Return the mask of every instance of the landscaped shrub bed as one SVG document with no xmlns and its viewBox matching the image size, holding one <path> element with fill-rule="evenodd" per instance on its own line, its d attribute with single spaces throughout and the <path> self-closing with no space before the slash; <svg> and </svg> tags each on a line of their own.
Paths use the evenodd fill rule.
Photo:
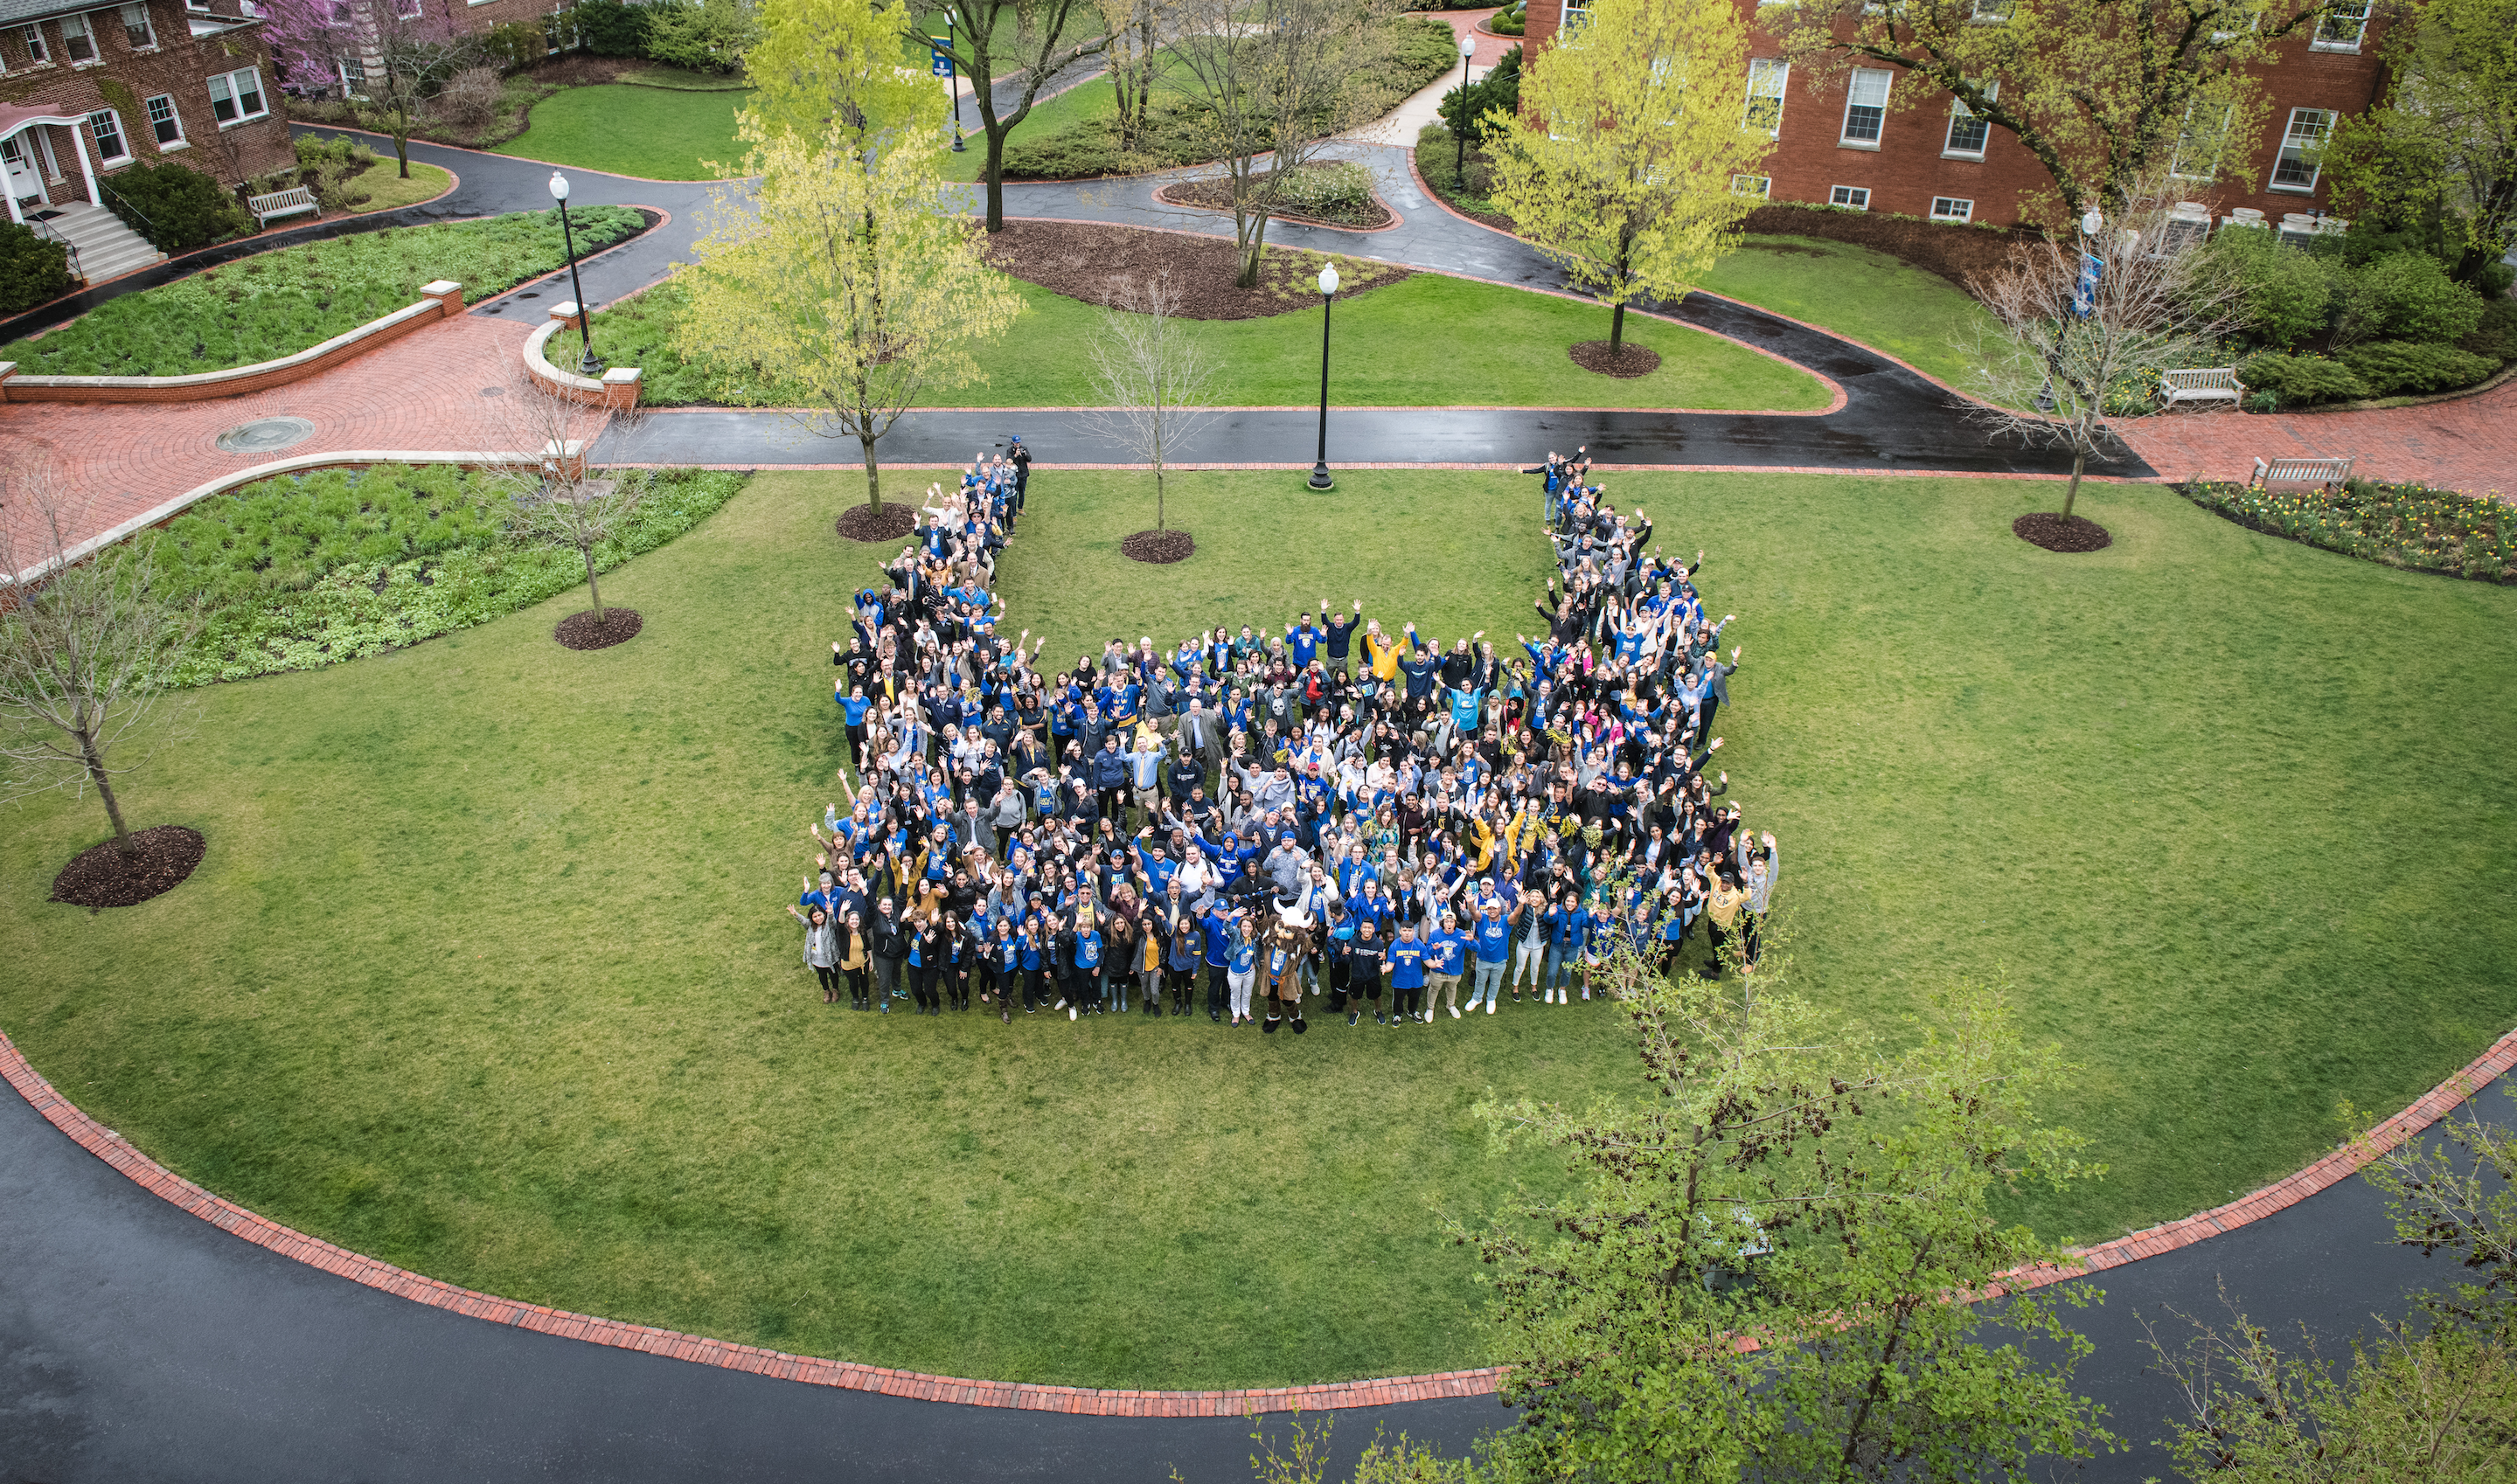
<svg viewBox="0 0 2517 1484">
<path fill-rule="evenodd" d="M 21 374 L 172 376 L 235 368 L 294 354 L 415 302 L 422 284 L 443 277 L 462 282 L 466 303 L 477 302 L 563 265 L 562 228 L 554 212 L 529 212 L 480 221 L 390 229 L 257 255 L 156 288 L 111 300 L 69 324 L 0 348 L 0 359 L 18 360 Z M 571 213 L 579 252 L 589 253 L 640 232 L 643 219 L 631 208 L 594 205 Z"/>
<path fill-rule="evenodd" d="M 2337 490 L 2273 491 L 2231 483 L 2201 482 L 2177 486 L 2188 498 L 2249 529 L 2393 567 L 2503 583 L 2517 581 L 2517 512 L 2499 500 L 2411 485 L 2354 480 Z"/>
<path fill-rule="evenodd" d="M 501 523 L 504 496 L 481 475 L 445 466 L 379 465 L 364 471 L 329 470 L 265 481 L 199 503 L 161 530 L 144 534 L 173 590 L 198 593 L 208 614 L 203 630 L 175 667 L 178 684 L 194 685 L 320 666 L 402 647 L 500 616 L 581 584 L 585 568 L 575 551 L 513 542 Z M 624 472 L 653 486 L 619 538 L 596 548 L 597 569 L 606 571 L 673 539 L 721 507 L 746 482 L 729 472 L 672 470 Z"/>
</svg>

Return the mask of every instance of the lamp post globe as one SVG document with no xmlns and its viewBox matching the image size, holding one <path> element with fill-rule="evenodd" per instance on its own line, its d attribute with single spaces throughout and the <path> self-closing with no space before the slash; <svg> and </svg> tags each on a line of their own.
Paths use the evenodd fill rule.
<svg viewBox="0 0 2517 1484">
<path fill-rule="evenodd" d="M 1474 35 L 1463 34 L 1458 49 L 1463 68 L 1462 92 L 1470 86 L 1470 66 L 1475 48 Z M 1465 143 L 1468 120 L 1464 114 L 1461 127 L 1455 131 L 1455 178 L 1463 177 L 1465 169 Z"/>
<path fill-rule="evenodd" d="M 1325 457 L 1325 449 L 1331 309 L 1341 280 L 1333 263 L 1324 267 L 1316 280 L 1323 297 L 1323 329 L 1321 390 L 1316 461 L 1308 480 L 1309 488 L 1326 491 L 1334 487 Z"/>
<path fill-rule="evenodd" d="M 567 208 L 571 186 L 564 174 L 555 169 L 548 183 L 548 189 L 557 206 L 563 227 L 564 243 L 572 283 L 576 321 L 580 330 L 581 348 L 580 373 L 589 376 L 599 374 L 603 364 L 592 355 L 590 339 L 590 315 L 585 302 L 573 242 L 573 232 Z"/>
</svg>

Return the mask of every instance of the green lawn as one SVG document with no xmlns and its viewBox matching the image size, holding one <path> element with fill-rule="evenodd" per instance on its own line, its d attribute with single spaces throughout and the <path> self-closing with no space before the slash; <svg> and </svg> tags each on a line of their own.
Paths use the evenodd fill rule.
<svg viewBox="0 0 2517 1484">
<path fill-rule="evenodd" d="M 1437 1212 L 1476 1213 L 1548 1163 L 1493 1158 L 1465 1112 L 1487 1089 L 1579 1099 L 1631 1086 L 1631 1053 L 1602 1008 L 1514 1006 L 1469 1023 L 1260 1039 L 1207 1025 L 867 1017 L 819 1004 L 784 912 L 839 754 L 821 652 L 877 553 L 838 543 L 829 522 L 859 483 L 842 473 L 761 476 L 713 518 L 604 581 L 648 626 L 624 648 L 576 656 L 547 638 L 580 594 L 396 655 L 200 691 L 192 738 L 123 783 L 134 819 L 202 828 L 211 854 L 192 882 L 149 906 L 96 915 L 41 901 L 53 871 L 102 832 L 95 802 L 52 795 L 6 806 L 0 834 L 0 1025 L 65 1093 L 158 1160 L 277 1219 L 454 1282 L 525 1299 L 885 1366 L 1099 1385 L 1217 1387 L 1439 1369 L 1481 1361 L 1470 1259 L 1437 1240 Z M 2211 1204 L 2293 1169 L 2332 1143 L 2337 1101 L 2391 1111 L 2517 1024 L 2512 869 L 2517 591 L 2394 572 L 2243 531 L 2154 487 L 2093 487 L 2081 506 L 2117 535 L 2108 552 L 2065 559 L 2025 546 L 2006 528 L 2054 487 L 1971 480 L 1620 475 L 1676 546 L 1712 548 L 1700 581 L 1746 650 L 1723 753 L 1751 825 L 1778 834 L 1808 990 L 1884 1031 L 1945 973 L 2008 970 L 2033 1031 L 2064 1040 L 2084 1070 L 2048 1114 L 2095 1136 L 2111 1179 L 2025 1214 L 2049 1233 L 2090 1240 Z M 1014 619 L 1065 653 L 1354 596 L 1438 634 L 1521 627 L 1545 565 L 1534 482 L 1502 475 L 1352 471 L 1324 498 L 1282 472 L 1175 478 L 1170 514 L 1201 546 L 1174 569 L 1127 565 L 1115 544 L 1151 521 L 1143 477 L 1044 471 L 1003 581 Z"/>
<path fill-rule="evenodd" d="M 369 199 L 355 209 L 358 214 L 393 209 L 430 199 L 451 189 L 454 184 L 452 174 L 442 168 L 413 160 L 408 179 L 401 178 L 396 160 L 389 153 L 356 179 L 355 185 L 368 193 Z"/>
<path fill-rule="evenodd" d="M 747 102 L 748 91 L 689 91 L 613 83 L 564 89 L 533 105 L 528 130 L 490 152 L 647 179 L 683 181 L 715 179 L 740 174 L 745 152 L 735 135 L 735 114 Z"/>
<path fill-rule="evenodd" d="M 1337 309 L 1330 393 L 1333 403 L 1350 405 L 1481 405 L 1806 410 L 1825 407 L 1828 389 L 1798 367 L 1691 328 L 1629 316 L 1628 337 L 1662 354 L 1663 365 L 1643 378 L 1617 379 L 1581 369 L 1568 357 L 1571 344 L 1608 335 L 1608 311 L 1569 299 L 1437 275 L 1422 274 L 1342 303 Z M 1086 348 L 1098 330 L 1098 309 L 1028 283 L 1016 283 L 1027 307 L 1007 333 L 979 352 L 986 384 L 937 391 L 925 401 L 938 405 L 1058 406 L 1095 404 Z M 683 293 L 667 283 L 594 317 L 594 332 L 611 363 L 643 368 L 646 400 L 655 406 L 715 402 L 760 405 L 794 404 L 801 395 L 790 388 L 739 384 L 684 360 L 672 349 Z M 1288 405 L 1313 402 L 1318 392 L 1320 320 L 1314 309 L 1256 319 L 1192 321 L 1217 365 L 1217 402 L 1235 405 Z"/>
<path fill-rule="evenodd" d="M 1821 239 L 1757 236 L 1718 264 L 1703 279 L 1701 288 L 1813 323 L 1895 357 L 1964 391 L 1970 364 L 1959 355 L 1954 343 L 1976 326 L 1990 326 L 1990 317 L 1968 295 L 1945 278 L 1868 248 Z"/>
</svg>

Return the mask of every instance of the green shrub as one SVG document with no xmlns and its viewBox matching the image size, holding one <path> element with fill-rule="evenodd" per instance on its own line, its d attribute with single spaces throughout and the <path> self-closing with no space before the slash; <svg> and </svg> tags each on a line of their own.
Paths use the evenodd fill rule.
<svg viewBox="0 0 2517 1484">
<path fill-rule="evenodd" d="M 578 36 L 587 50 L 595 56 L 621 58 L 645 58 L 651 37 L 651 7 L 621 3 L 618 0 L 580 0 L 570 13 L 576 22 Z"/>
<path fill-rule="evenodd" d="M 480 33 L 480 44 L 485 55 L 505 71 L 518 71 L 538 64 L 550 54 L 549 40 L 541 20 L 500 22 Z"/>
<path fill-rule="evenodd" d="M 646 55 L 653 60 L 694 71 L 730 73 L 740 69 L 744 57 L 758 38 L 758 23 L 749 11 L 735 0 L 704 0 L 696 4 L 675 0 L 647 7 L 648 41 Z"/>
<path fill-rule="evenodd" d="M 1413 94 L 1458 65 L 1457 35 L 1447 23 L 1425 15 L 1403 15 L 1397 18 L 1390 40 L 1386 74 L 1379 80 L 1399 100 Z"/>
<path fill-rule="evenodd" d="M 1498 111 L 1505 115 L 1518 114 L 1521 48 L 1514 47 L 1485 78 L 1464 88 L 1453 88 L 1441 98 L 1439 115 L 1456 137 L 1464 135 L 1472 148 L 1486 144 L 1485 120 Z"/>
<path fill-rule="evenodd" d="M 363 472 L 328 470 L 266 481 L 199 503 L 163 530 L 142 535 L 174 589 L 201 595 L 205 627 L 174 667 L 178 684 L 195 685 L 323 665 L 405 646 L 502 615 L 583 583 L 585 568 L 576 552 L 515 544 L 503 531 L 500 495 L 474 474 L 443 466 L 379 465 Z M 745 484 L 742 475 L 692 469 L 626 473 L 653 486 L 617 538 L 596 548 L 597 569 L 608 571 L 683 533 L 724 504 Z"/>
<path fill-rule="evenodd" d="M 2342 294 L 2343 328 L 2336 339 L 2388 339 L 2445 344 L 2457 341 L 2477 328 L 2486 305 L 2479 292 L 2451 278 L 2437 259 L 2416 252 L 2398 252 L 2379 257 L 2346 275 Z"/>
<path fill-rule="evenodd" d="M 1352 217 L 1368 211 L 1372 196 L 1372 177 L 1369 168 L 1350 160 L 1309 164 L 1290 174 L 1283 186 L 1278 199 L 1287 210 L 1305 216 Z"/>
<path fill-rule="evenodd" d="M 2274 393 L 2282 405 L 2305 405 L 2327 401 L 2356 399 L 2371 395 L 2368 387 L 2346 365 L 2324 358 L 2269 353 L 2255 356 L 2240 368 L 2239 379 L 2249 388 Z"/>
<path fill-rule="evenodd" d="M 2223 229 L 2212 236 L 2206 248 L 2214 274 L 2236 283 L 2242 331 L 2254 342 L 2284 350 L 2323 333 L 2329 321 L 2343 271 L 2338 259 L 2286 246 L 2269 230 Z"/>
<path fill-rule="evenodd" d="M 0 225 L 0 314 L 16 314 L 67 293 L 70 286 L 66 244 L 41 236 L 30 227 L 10 223 Z"/>
<path fill-rule="evenodd" d="M 2485 379 L 2498 367 L 2496 362 L 2483 356 L 2440 344 L 2400 341 L 2376 341 L 2349 347 L 2339 353 L 2339 360 L 2377 395 L 2435 392 L 2465 386 Z"/>
<path fill-rule="evenodd" d="M 2503 296 L 2489 298 L 2477 327 L 2458 343 L 2459 348 L 2501 363 L 2517 360 L 2517 300 Z"/>
<path fill-rule="evenodd" d="M 1490 29 L 1501 35 L 1517 36 L 1525 34 L 1525 0 L 1500 12 L 1488 19 L 1487 24 Z"/>
<path fill-rule="evenodd" d="M 257 224 L 215 178 L 172 161 L 152 165 L 133 165 L 111 178 L 106 196 L 108 208 L 161 251 L 171 254 L 186 252 L 223 238 L 254 231 Z"/>
</svg>

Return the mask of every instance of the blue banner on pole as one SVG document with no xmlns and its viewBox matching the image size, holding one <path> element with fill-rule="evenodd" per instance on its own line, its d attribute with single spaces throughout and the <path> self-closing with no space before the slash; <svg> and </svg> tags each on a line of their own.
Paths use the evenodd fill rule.
<svg viewBox="0 0 2517 1484">
<path fill-rule="evenodd" d="M 948 47 L 947 38 L 930 38 L 930 74 L 940 77 L 951 77 L 956 73 Z"/>
<path fill-rule="evenodd" d="M 2072 295 L 2072 312 L 2077 318 L 2087 318 L 2093 311 L 2098 287 L 2103 271 L 2103 261 L 2094 255 L 2083 252 L 2079 275 Z"/>
</svg>

